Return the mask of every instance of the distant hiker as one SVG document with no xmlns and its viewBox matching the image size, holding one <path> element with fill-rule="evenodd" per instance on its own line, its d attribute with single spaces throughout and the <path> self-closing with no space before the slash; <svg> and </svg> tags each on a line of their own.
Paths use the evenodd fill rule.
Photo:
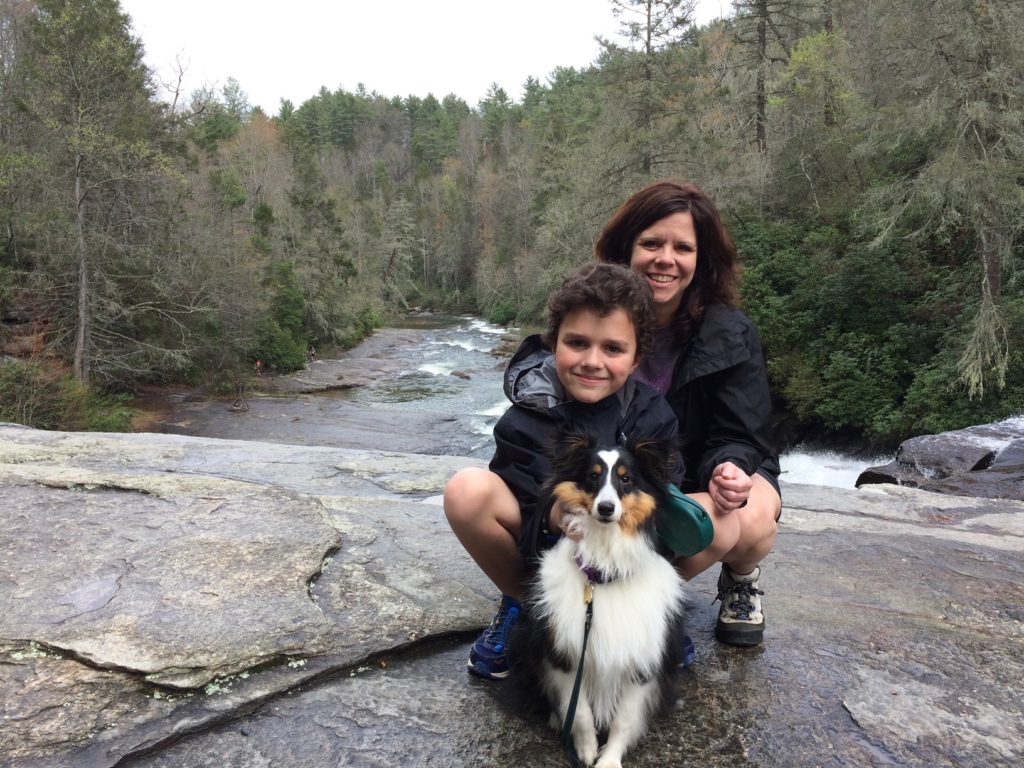
<svg viewBox="0 0 1024 768">
<path fill-rule="evenodd" d="M 262 376 L 262 371 L 263 365 L 262 360 L 258 359 L 255 361 L 254 368 L 257 376 Z"/>
</svg>

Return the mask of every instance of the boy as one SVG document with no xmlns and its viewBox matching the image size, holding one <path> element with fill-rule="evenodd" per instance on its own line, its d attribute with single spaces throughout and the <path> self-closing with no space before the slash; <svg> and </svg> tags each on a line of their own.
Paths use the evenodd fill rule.
<svg viewBox="0 0 1024 768">
<path fill-rule="evenodd" d="M 508 676 L 507 636 L 518 618 L 526 568 L 555 538 L 561 522 L 556 511 L 538 508 L 543 484 L 552 470 L 546 451 L 560 432 L 569 429 L 591 433 L 608 446 L 636 437 L 676 438 L 677 420 L 669 404 L 650 387 L 629 377 L 651 344 L 655 320 L 650 290 L 636 272 L 617 265 L 594 262 L 573 273 L 549 299 L 547 333 L 528 337 L 513 357 L 504 376 L 504 390 L 512 405 L 494 427 L 496 449 L 488 469 L 468 468 L 458 471 L 445 488 L 444 507 L 450 526 L 468 553 L 502 593 L 498 614 L 472 647 L 468 667 L 475 674 L 495 680 Z"/>
</svg>

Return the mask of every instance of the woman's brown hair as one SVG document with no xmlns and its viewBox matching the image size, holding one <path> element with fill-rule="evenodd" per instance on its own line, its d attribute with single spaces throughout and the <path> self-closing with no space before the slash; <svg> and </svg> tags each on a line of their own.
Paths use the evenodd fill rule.
<svg viewBox="0 0 1024 768">
<path fill-rule="evenodd" d="M 658 221 L 679 212 L 688 212 L 692 215 L 697 237 L 697 267 L 693 280 L 685 292 L 675 322 L 676 331 L 681 340 L 688 338 L 693 324 L 701 320 L 707 307 L 716 304 L 736 306 L 740 271 L 736 249 L 716 207 L 706 193 L 692 183 L 662 180 L 643 188 L 623 203 L 608 222 L 595 246 L 595 256 L 600 261 L 629 266 L 637 238 L 645 230 Z"/>
</svg>

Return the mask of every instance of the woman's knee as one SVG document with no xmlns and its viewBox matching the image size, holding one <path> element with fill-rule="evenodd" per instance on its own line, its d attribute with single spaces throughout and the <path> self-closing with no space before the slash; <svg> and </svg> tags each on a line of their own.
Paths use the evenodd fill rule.
<svg viewBox="0 0 1024 768">
<path fill-rule="evenodd" d="M 765 483 L 766 489 L 755 489 L 747 506 L 736 511 L 740 524 L 740 532 L 730 555 L 752 557 L 756 555 L 764 556 L 774 545 L 778 528 L 777 519 L 781 509 L 781 501 L 778 495 L 770 485 Z"/>
<path fill-rule="evenodd" d="M 781 511 L 782 504 L 780 495 L 768 481 L 759 476 L 755 476 L 755 480 L 750 497 L 744 526 L 751 528 L 755 536 L 762 537 L 775 536 Z"/>
</svg>

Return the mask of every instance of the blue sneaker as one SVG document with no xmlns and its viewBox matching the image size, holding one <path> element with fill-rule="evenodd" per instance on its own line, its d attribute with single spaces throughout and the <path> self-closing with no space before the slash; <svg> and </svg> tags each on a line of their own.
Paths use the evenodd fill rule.
<svg viewBox="0 0 1024 768">
<path fill-rule="evenodd" d="M 513 627 L 519 618 L 521 610 L 520 602 L 503 594 L 497 612 L 491 624 L 485 629 L 472 646 L 467 666 L 476 675 L 489 679 L 503 679 L 509 675 L 508 638 Z"/>
<path fill-rule="evenodd" d="M 684 634 L 680 636 L 680 658 L 679 669 L 685 669 L 691 666 L 695 660 L 695 647 L 693 641 L 689 636 Z"/>
</svg>

